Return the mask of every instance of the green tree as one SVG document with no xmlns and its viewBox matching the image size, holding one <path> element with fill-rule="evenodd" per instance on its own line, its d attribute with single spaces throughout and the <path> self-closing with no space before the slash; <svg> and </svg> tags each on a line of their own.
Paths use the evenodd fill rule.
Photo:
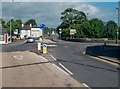
<svg viewBox="0 0 120 89">
<path fill-rule="evenodd" d="M 97 18 L 94 18 L 90 20 L 91 27 L 92 37 L 97 38 L 102 38 L 103 36 L 104 31 L 105 29 L 105 25 L 103 21 Z"/>
<path fill-rule="evenodd" d="M 3 18 L 0 19 L 0 24 L 1 24 L 4 29 L 5 27 L 5 22 Z"/>
<path fill-rule="evenodd" d="M 108 38 L 116 39 L 117 31 L 117 27 L 118 27 L 116 22 L 115 24 L 115 22 L 111 20 L 107 22 L 106 25 L 105 36 Z"/>
<path fill-rule="evenodd" d="M 62 22 L 58 27 L 57 32 L 59 32 L 59 28 L 62 28 L 63 29 L 62 34 L 62 36 L 70 36 L 69 32 L 70 34 L 70 31 L 71 27 L 72 28 L 76 29 L 76 27 L 77 29 L 76 24 L 80 24 L 84 22 L 85 20 L 86 22 L 86 16 L 84 12 L 71 8 L 69 8 L 65 10 L 60 14 L 62 15 L 60 19 L 62 20 Z M 78 36 L 78 34 L 75 35 Z"/>
<path fill-rule="evenodd" d="M 71 8 L 69 8 L 67 9 L 60 14 L 62 14 L 61 18 L 63 22 L 69 24 L 69 26 L 73 24 L 77 24 L 82 23 L 85 19 L 86 21 L 86 16 L 84 12 Z"/>
<path fill-rule="evenodd" d="M 36 20 L 32 19 L 30 19 L 24 23 L 26 24 L 24 25 L 28 25 L 32 24 L 32 28 L 33 26 L 37 26 Z"/>
<path fill-rule="evenodd" d="M 18 33 L 20 33 L 20 31 L 22 27 L 21 28 L 22 22 L 21 20 L 16 20 L 12 19 L 6 23 L 6 26 L 5 26 L 8 33 L 10 34 L 10 22 L 11 20 L 11 27 L 12 35 L 15 35 L 13 33 L 15 29 L 18 29 Z"/>
<path fill-rule="evenodd" d="M 89 21 L 84 21 L 80 26 L 80 28 L 78 30 L 81 32 L 82 36 L 80 37 L 89 37 L 89 38 L 93 37 L 93 33 L 91 25 Z"/>
</svg>

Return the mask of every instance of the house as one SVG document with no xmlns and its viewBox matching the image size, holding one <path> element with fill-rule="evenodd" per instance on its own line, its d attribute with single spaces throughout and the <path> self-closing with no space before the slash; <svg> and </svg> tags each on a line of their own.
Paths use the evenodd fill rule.
<svg viewBox="0 0 120 89">
<path fill-rule="evenodd" d="M 1 24 L 0 25 L 0 44 L 8 44 L 8 35 L 7 31 L 3 28 Z"/>
<path fill-rule="evenodd" d="M 22 28 L 20 32 L 20 38 L 22 39 L 32 36 L 30 35 L 31 33 L 31 27 L 28 25 L 23 25 L 22 23 Z"/>
<path fill-rule="evenodd" d="M 37 38 L 41 36 L 42 36 L 42 29 L 39 28 L 41 27 L 34 27 L 32 28 L 31 29 L 31 37 Z"/>
<path fill-rule="evenodd" d="M 41 28 L 36 26 L 32 27 L 31 23 L 30 25 L 23 25 L 22 23 L 22 28 L 20 34 L 20 38 L 23 39 L 30 37 L 38 38 L 38 37 L 42 36 L 42 29 L 39 29 Z"/>
</svg>

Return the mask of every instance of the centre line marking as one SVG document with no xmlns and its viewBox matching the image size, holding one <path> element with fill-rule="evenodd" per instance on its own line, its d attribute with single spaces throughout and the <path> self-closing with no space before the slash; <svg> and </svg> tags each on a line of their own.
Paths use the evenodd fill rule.
<svg viewBox="0 0 120 89">
<path fill-rule="evenodd" d="M 73 75 L 74 74 L 70 71 L 64 66 L 60 63 L 58 63 L 61 67 L 65 69 L 69 74 Z"/>
<path fill-rule="evenodd" d="M 69 75 L 69 74 L 60 68 L 56 65 L 52 63 L 53 67 L 54 66 L 67 75 Z"/>
</svg>

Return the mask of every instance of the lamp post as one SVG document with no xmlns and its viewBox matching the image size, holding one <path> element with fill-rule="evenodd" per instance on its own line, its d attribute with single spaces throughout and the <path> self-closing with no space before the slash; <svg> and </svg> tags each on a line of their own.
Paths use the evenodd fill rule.
<svg viewBox="0 0 120 89">
<path fill-rule="evenodd" d="M 10 17 L 10 42 L 12 42 L 12 25 L 11 21 L 12 19 Z M 14 0 L 11 1 L 14 2 Z M 12 11 L 12 10 L 11 9 L 11 11 Z"/>
<path fill-rule="evenodd" d="M 118 12 L 118 27 L 116 33 L 116 44 L 118 44 L 118 38 L 119 32 L 118 29 L 119 31 L 120 19 L 120 10 L 119 12 L 120 8 L 119 4 L 120 6 L 120 0 L 118 3 L 118 7 L 116 8 Z"/>
<path fill-rule="evenodd" d="M 88 17 L 89 13 L 86 13 L 87 17 L 88 20 Z"/>
</svg>

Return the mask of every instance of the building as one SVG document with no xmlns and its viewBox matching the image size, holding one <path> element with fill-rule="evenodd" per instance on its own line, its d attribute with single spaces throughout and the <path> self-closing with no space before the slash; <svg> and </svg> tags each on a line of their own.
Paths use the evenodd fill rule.
<svg viewBox="0 0 120 89">
<path fill-rule="evenodd" d="M 1 24 L 0 25 L 0 44 L 8 44 L 8 35 L 7 31 L 3 28 Z"/>
<path fill-rule="evenodd" d="M 31 29 L 31 37 L 37 38 L 41 36 L 42 36 L 42 29 L 41 29 L 38 27 L 34 27 L 32 28 Z"/>
<path fill-rule="evenodd" d="M 20 32 L 20 38 L 23 39 L 30 37 L 38 38 L 38 37 L 42 36 L 42 29 L 39 29 L 41 28 L 36 26 L 32 27 L 31 23 L 30 25 L 23 25 L 22 23 L 22 28 Z"/>
<path fill-rule="evenodd" d="M 23 39 L 31 36 L 31 27 L 29 25 L 25 25 L 23 26 L 22 24 L 22 28 L 20 32 L 20 38 Z"/>
</svg>

